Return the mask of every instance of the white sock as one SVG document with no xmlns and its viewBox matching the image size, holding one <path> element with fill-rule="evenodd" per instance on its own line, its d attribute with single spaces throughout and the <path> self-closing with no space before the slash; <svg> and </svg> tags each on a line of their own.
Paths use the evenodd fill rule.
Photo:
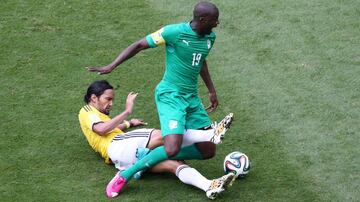
<svg viewBox="0 0 360 202">
<path fill-rule="evenodd" d="M 208 191 L 207 190 L 210 186 L 212 181 L 210 180 L 209 180 L 199 173 L 196 169 L 192 168 L 187 165 L 180 165 L 176 170 L 176 175 L 180 180 L 181 181 L 186 184 L 192 185 L 201 189 L 204 191 Z"/>
<path fill-rule="evenodd" d="M 202 142 L 207 142 L 211 140 L 211 139 L 214 135 L 214 129 L 203 130 L 199 130 L 187 129 L 183 137 L 183 141 L 182 146 L 186 146 L 191 145 L 195 143 Z"/>
</svg>

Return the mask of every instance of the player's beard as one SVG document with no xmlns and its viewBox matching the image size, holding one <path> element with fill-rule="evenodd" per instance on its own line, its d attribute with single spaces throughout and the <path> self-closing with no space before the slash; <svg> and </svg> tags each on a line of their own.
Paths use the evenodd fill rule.
<svg viewBox="0 0 360 202">
<path fill-rule="evenodd" d="M 110 108 L 103 108 L 105 109 L 101 110 L 102 113 L 106 115 L 109 115 L 110 113 Z"/>
</svg>

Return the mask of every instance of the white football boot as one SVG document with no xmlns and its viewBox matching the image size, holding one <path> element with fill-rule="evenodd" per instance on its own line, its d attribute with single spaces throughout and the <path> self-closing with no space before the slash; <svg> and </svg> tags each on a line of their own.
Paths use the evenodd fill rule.
<svg viewBox="0 0 360 202">
<path fill-rule="evenodd" d="M 206 192 L 206 196 L 210 199 L 214 200 L 217 196 L 231 186 L 233 182 L 236 178 L 234 173 L 231 172 L 217 179 L 214 179 Z"/>
<path fill-rule="evenodd" d="M 214 129 L 214 136 L 209 140 L 215 144 L 220 144 L 222 141 L 226 132 L 230 127 L 231 124 L 233 120 L 233 113 L 229 113 L 227 116 L 218 123 L 216 122 L 212 122 L 214 123 L 210 126 Z"/>
</svg>

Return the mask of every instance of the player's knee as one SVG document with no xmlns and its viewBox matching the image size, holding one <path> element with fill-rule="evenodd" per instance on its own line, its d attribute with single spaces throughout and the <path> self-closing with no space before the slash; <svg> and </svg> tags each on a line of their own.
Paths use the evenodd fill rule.
<svg viewBox="0 0 360 202">
<path fill-rule="evenodd" d="M 203 158 L 206 159 L 210 159 L 214 157 L 215 157 L 216 153 L 216 150 L 209 150 L 207 151 L 202 153 Z"/>
<path fill-rule="evenodd" d="M 214 157 L 216 153 L 216 146 L 214 144 L 206 142 L 200 142 L 202 143 L 197 143 L 197 148 L 200 152 L 201 153 L 203 158 L 205 159 L 209 159 Z"/>
<path fill-rule="evenodd" d="M 168 157 L 170 158 L 175 156 L 180 152 L 182 141 L 183 136 L 178 134 L 173 134 L 175 135 L 168 135 L 164 137 L 164 141 L 165 151 L 166 152 Z"/>
<path fill-rule="evenodd" d="M 162 141 L 161 131 L 159 130 L 153 130 L 151 134 L 150 140 L 147 146 L 148 148 L 153 149 L 161 145 L 163 145 L 163 139 Z"/>
<path fill-rule="evenodd" d="M 162 145 L 162 138 L 161 131 L 157 129 L 153 131 L 152 136 L 156 141 L 161 143 Z"/>
<path fill-rule="evenodd" d="M 166 152 L 168 157 L 170 158 L 176 156 L 180 151 L 180 147 L 174 146 L 172 147 L 168 146 L 166 147 L 165 148 L 165 152 Z"/>
</svg>

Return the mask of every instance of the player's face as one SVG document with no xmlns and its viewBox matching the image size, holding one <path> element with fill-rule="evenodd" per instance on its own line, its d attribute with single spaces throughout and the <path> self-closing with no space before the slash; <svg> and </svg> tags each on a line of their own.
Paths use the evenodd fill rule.
<svg viewBox="0 0 360 202">
<path fill-rule="evenodd" d="M 204 22 L 203 22 L 204 24 L 203 29 L 205 34 L 209 34 L 211 33 L 213 28 L 217 27 L 218 23 L 219 25 L 219 19 L 218 21 L 219 15 L 219 13 L 217 12 L 212 15 L 208 16 L 204 18 Z"/>
<path fill-rule="evenodd" d="M 114 94 L 114 93 L 113 89 L 108 89 L 104 91 L 104 92 L 101 96 L 97 98 L 97 109 L 101 112 L 107 115 L 109 115 L 111 109 L 113 104 Z"/>
</svg>

